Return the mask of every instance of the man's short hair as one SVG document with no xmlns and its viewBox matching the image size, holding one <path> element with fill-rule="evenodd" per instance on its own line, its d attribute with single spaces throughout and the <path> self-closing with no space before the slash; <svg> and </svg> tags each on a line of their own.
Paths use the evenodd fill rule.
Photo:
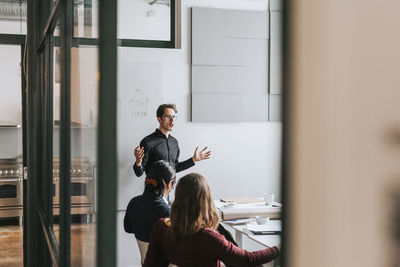
<svg viewBox="0 0 400 267">
<path fill-rule="evenodd" d="M 174 104 L 161 104 L 158 108 L 156 114 L 156 116 L 161 118 L 163 116 L 165 109 L 170 108 L 174 110 L 176 114 L 177 112 L 178 114 L 177 108 L 176 110 L 176 105 Z"/>
</svg>

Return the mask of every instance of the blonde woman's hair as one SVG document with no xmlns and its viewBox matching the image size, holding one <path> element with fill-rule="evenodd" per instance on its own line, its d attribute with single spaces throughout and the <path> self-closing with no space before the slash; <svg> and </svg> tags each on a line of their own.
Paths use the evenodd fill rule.
<svg viewBox="0 0 400 267">
<path fill-rule="evenodd" d="M 171 208 L 170 221 L 169 220 L 171 234 L 176 241 L 189 239 L 203 227 L 215 229 L 217 228 L 219 222 L 219 218 L 213 202 L 208 184 L 206 180 L 202 175 L 195 173 L 191 173 L 179 179 L 175 192 L 175 198 Z"/>
</svg>

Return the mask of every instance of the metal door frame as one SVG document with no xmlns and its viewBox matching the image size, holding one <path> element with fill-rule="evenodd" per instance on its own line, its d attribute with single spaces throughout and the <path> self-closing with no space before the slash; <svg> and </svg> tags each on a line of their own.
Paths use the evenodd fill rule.
<svg viewBox="0 0 400 267">
<path fill-rule="evenodd" d="M 28 78 L 25 107 L 26 107 L 26 154 L 28 174 L 24 223 L 24 266 L 71 266 L 71 258 L 70 175 L 71 138 L 70 133 L 70 108 L 71 48 L 73 44 L 73 0 L 58 0 L 53 3 L 51 0 L 40 0 L 36 1 L 28 1 L 27 24 L 27 58 L 26 63 Z M 98 197 L 96 266 L 116 266 L 116 188 L 117 182 L 116 161 L 116 117 L 117 41 L 116 36 L 117 2 L 99 0 L 99 69 L 100 73 L 98 143 Z M 53 49 L 55 40 L 52 36 L 58 20 L 60 21 L 61 73 L 60 134 L 60 241 L 58 245 L 53 229 L 52 199 L 53 123 L 53 97 L 52 78 L 53 68 Z"/>
</svg>

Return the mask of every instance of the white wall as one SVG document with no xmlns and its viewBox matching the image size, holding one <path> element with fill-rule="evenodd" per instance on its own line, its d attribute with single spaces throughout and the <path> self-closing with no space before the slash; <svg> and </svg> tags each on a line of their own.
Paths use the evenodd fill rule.
<svg viewBox="0 0 400 267">
<path fill-rule="evenodd" d="M 156 75 L 149 77 L 162 80 L 160 92 L 166 103 L 175 103 L 179 111 L 179 117 L 172 135 L 178 139 L 181 149 L 181 160 L 191 157 L 196 146 L 209 146 L 212 152 L 211 159 L 197 163 L 193 168 L 178 174 L 178 178 L 189 172 L 197 172 L 202 174 L 208 179 L 214 199 L 223 196 L 249 196 L 260 197 L 265 192 L 274 192 L 280 199 L 280 165 L 281 123 L 190 123 L 190 92 L 190 6 L 212 7 L 232 9 L 267 10 L 267 1 L 241 1 L 237 0 L 201 1 L 188 1 L 182 0 L 182 49 L 118 48 L 119 61 L 149 62 L 162 64 L 161 78 Z M 154 123 L 148 125 L 148 129 L 138 129 L 140 123 L 124 126 L 124 131 L 130 131 L 132 137 L 129 141 L 129 133 L 119 133 L 119 152 L 120 172 L 119 183 L 118 218 L 123 217 L 124 211 L 130 198 L 142 193 L 144 177 L 137 178 L 132 171 L 132 165 L 134 161 L 133 147 L 139 143 L 143 135 L 133 138 L 137 132 L 151 133 L 158 126 L 154 110 L 149 111 L 149 117 Z M 132 241 L 123 230 L 121 220 L 118 220 L 118 266 L 139 266 L 139 254 Z M 131 80 L 135 79 L 134 72 Z"/>
</svg>

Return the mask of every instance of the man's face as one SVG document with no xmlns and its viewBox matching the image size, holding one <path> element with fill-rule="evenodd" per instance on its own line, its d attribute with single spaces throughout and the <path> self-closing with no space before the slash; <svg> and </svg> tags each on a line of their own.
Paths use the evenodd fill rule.
<svg viewBox="0 0 400 267">
<path fill-rule="evenodd" d="M 162 117 L 159 117 L 157 118 L 160 124 L 160 127 L 165 130 L 168 131 L 172 131 L 174 126 L 176 116 L 175 113 L 174 109 L 170 108 L 166 108 Z"/>
</svg>

